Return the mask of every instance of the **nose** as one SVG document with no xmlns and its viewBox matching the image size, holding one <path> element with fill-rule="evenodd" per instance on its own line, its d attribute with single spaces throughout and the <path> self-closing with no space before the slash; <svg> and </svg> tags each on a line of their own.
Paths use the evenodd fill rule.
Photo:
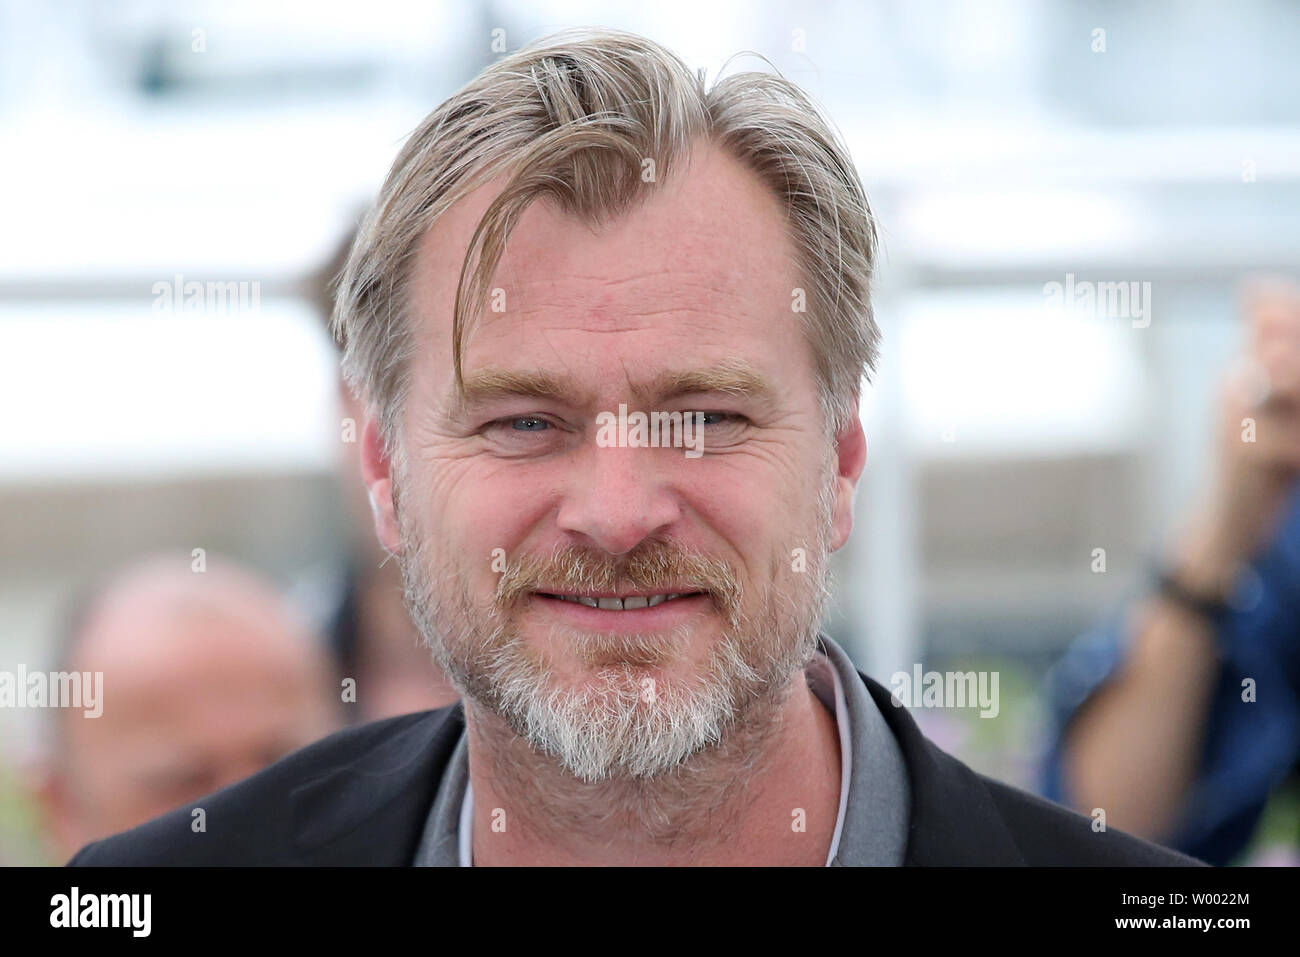
<svg viewBox="0 0 1300 957">
<path fill-rule="evenodd" d="M 574 480 L 568 489 L 558 515 L 558 524 L 563 532 L 612 555 L 621 555 L 631 551 L 644 540 L 672 525 L 681 515 L 679 500 L 666 476 L 668 463 L 665 459 L 672 451 L 661 449 L 604 447 L 591 445 L 581 458 Z"/>
</svg>

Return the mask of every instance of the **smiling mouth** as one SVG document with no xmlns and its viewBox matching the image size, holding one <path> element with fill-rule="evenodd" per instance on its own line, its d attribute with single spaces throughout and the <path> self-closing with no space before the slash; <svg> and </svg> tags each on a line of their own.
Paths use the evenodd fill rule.
<svg viewBox="0 0 1300 957">
<path fill-rule="evenodd" d="M 658 606 L 667 602 L 698 597 L 705 595 L 703 591 L 633 595 L 621 596 L 593 596 L 537 592 L 541 597 L 564 601 L 602 610 L 617 611 L 639 610 Z"/>
</svg>

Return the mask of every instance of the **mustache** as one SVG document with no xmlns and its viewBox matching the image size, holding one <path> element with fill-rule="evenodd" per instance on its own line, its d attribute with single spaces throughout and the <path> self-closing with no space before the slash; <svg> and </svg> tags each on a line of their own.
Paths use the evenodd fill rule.
<svg viewBox="0 0 1300 957">
<path fill-rule="evenodd" d="M 737 614 L 741 603 L 741 579 L 730 563 L 671 542 L 655 540 L 644 542 L 625 555 L 612 557 L 606 553 L 576 545 L 558 546 L 549 554 L 522 554 L 508 563 L 497 584 L 496 602 L 499 608 L 511 608 L 538 591 L 561 593 L 588 591 L 699 591 L 708 593 L 724 613 Z"/>
</svg>

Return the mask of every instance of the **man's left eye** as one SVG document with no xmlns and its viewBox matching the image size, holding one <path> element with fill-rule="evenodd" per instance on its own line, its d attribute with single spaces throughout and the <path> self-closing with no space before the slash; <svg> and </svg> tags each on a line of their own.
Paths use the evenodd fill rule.
<svg viewBox="0 0 1300 957">
<path fill-rule="evenodd" d="M 703 416 L 704 420 L 703 425 L 737 424 L 743 421 L 744 417 L 736 413 L 720 412 L 697 412 L 692 414 Z"/>
</svg>

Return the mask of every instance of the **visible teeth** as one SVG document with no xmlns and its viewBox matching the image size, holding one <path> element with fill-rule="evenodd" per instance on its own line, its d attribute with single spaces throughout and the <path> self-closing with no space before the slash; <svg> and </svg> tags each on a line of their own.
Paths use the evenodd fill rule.
<svg viewBox="0 0 1300 957">
<path fill-rule="evenodd" d="M 674 593 L 649 596 L 630 596 L 624 599 L 613 597 L 594 598 L 582 596 L 562 595 L 554 596 L 563 600 L 605 610 L 636 610 L 659 605 L 666 601 L 686 596 L 684 594 Z"/>
</svg>

